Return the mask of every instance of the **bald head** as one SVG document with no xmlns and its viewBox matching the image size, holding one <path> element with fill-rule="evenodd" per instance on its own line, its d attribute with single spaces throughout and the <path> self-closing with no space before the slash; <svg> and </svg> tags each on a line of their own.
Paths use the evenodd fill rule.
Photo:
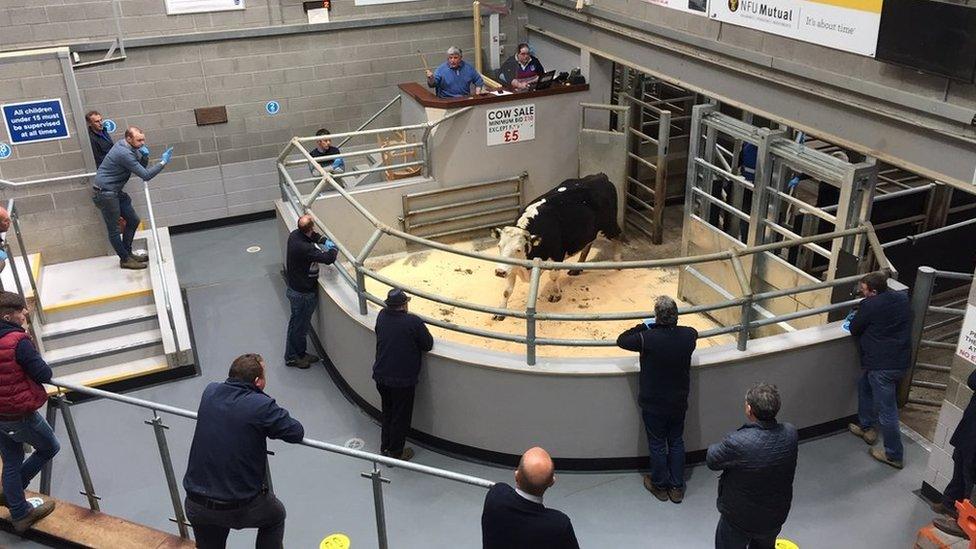
<svg viewBox="0 0 976 549">
<path fill-rule="evenodd" d="M 299 217 L 297 224 L 298 229 L 303 233 L 307 234 L 311 232 L 314 228 L 314 222 L 311 216 L 306 214 Z"/>
<path fill-rule="evenodd" d="M 544 493 L 554 482 L 554 466 L 551 457 L 545 450 L 539 447 L 533 447 L 524 453 L 519 463 L 515 476 L 516 483 L 519 489 L 530 494 L 541 497 Z"/>
<path fill-rule="evenodd" d="M 0 232 L 5 232 L 9 229 L 11 221 L 9 213 L 6 208 L 0 207 Z"/>
</svg>

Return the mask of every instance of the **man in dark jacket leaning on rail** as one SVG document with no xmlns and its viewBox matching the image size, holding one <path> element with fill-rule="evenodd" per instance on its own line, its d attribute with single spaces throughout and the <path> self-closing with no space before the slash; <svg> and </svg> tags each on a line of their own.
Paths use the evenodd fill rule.
<svg viewBox="0 0 976 549">
<path fill-rule="evenodd" d="M 423 354 L 431 350 L 433 345 L 432 336 L 423 321 L 415 315 L 408 313 L 408 302 L 410 298 L 400 289 L 390 289 L 385 301 L 386 307 L 379 312 L 375 325 L 376 339 L 376 355 L 373 367 L 373 378 L 381 398 L 381 451 L 383 455 L 408 461 L 414 454 L 413 449 L 405 446 L 406 435 L 411 425 L 414 396 Z"/>
<path fill-rule="evenodd" d="M 691 358 L 696 346 L 698 334 L 694 328 L 677 325 L 678 315 L 676 302 L 668 296 L 659 296 L 655 301 L 655 318 L 644 322 L 620 334 L 616 343 L 621 348 L 640 353 L 639 401 L 648 440 L 651 474 L 644 476 L 644 487 L 661 501 L 670 500 L 677 504 L 683 500 L 685 485 L 683 475 L 685 456 L 683 437 L 684 422 L 688 403 Z"/>
<path fill-rule="evenodd" d="M 788 423 L 778 423 L 775 418 L 780 408 L 780 397 L 775 386 L 760 382 L 746 393 L 745 414 L 749 422 L 727 436 L 722 442 L 710 445 L 707 451 L 706 462 L 709 469 L 722 471 L 719 483 L 717 504 L 721 517 L 716 528 L 715 549 L 772 549 L 791 508 L 793 484 L 798 452 L 798 436 L 796 428 Z"/>
</svg>

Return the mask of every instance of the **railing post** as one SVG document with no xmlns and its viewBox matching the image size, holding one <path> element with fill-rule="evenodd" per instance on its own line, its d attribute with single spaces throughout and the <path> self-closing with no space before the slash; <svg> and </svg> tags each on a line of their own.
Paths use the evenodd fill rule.
<svg viewBox="0 0 976 549">
<path fill-rule="evenodd" d="M 53 460 L 48 460 L 45 464 L 40 474 L 40 483 L 39 490 L 41 494 L 50 495 L 51 489 L 51 481 L 53 465 Z M 45 414 L 46 420 L 54 432 L 56 426 L 57 408 L 53 398 L 49 398 Z"/>
<path fill-rule="evenodd" d="M 390 483 L 390 480 L 383 477 L 378 467 L 378 463 L 374 461 L 372 471 L 368 473 L 361 473 L 361 477 L 370 479 L 372 483 L 372 488 L 377 529 L 378 543 L 379 549 L 388 549 L 388 543 L 382 487 L 382 483 Z"/>
<path fill-rule="evenodd" d="M 536 258 L 531 273 L 529 291 L 527 299 L 526 314 L 526 360 L 528 366 L 536 365 L 536 310 L 541 272 L 540 259 Z"/>
<path fill-rule="evenodd" d="M 65 423 L 65 427 L 77 464 L 84 489 L 85 490 L 79 493 L 87 497 L 90 509 L 94 511 L 101 511 L 98 502 L 100 498 L 96 495 L 78 435 L 70 409 L 70 404 L 63 394 L 54 397 L 60 410 Z"/>
<path fill-rule="evenodd" d="M 740 320 L 740 328 L 737 336 L 737 349 L 744 352 L 747 348 L 747 343 L 749 338 L 753 299 L 753 294 L 750 279 L 746 274 L 740 258 L 736 250 L 732 250 L 730 257 L 734 272 L 745 300 L 741 307 Z M 753 261 L 757 260 L 753 257 Z"/>
<path fill-rule="evenodd" d="M 354 259 L 354 266 L 356 270 L 356 278 L 357 292 L 360 314 L 367 315 L 367 305 L 364 266 L 364 262 L 381 237 L 383 233 L 382 229 L 377 228 L 373 233 L 365 245 L 359 256 Z"/>
<path fill-rule="evenodd" d="M 189 539 L 189 534 L 188 525 L 183 508 L 180 494 L 175 474 L 173 469 L 172 462 L 165 435 L 165 430 L 169 428 L 164 424 L 154 409 L 154 416 L 152 420 L 147 420 L 145 423 L 152 426 L 160 453 L 163 469 L 175 515 L 175 519 L 171 519 L 177 523 L 181 538 Z"/>
<path fill-rule="evenodd" d="M 898 404 L 901 408 L 907 403 L 909 396 L 920 344 L 923 333 L 926 314 L 934 286 L 935 278 L 935 269 L 927 266 L 921 266 L 918 270 L 911 296 L 911 304 L 913 316 L 911 338 L 911 357 L 908 371 L 899 384 L 898 393 Z"/>
</svg>

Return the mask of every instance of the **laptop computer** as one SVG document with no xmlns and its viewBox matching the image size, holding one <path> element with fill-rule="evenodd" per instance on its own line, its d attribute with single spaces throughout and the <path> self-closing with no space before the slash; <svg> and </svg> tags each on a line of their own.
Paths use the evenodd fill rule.
<svg viewBox="0 0 976 549">
<path fill-rule="evenodd" d="M 552 84 L 554 80 L 555 74 L 555 70 L 550 70 L 552 71 L 545 72 L 537 81 L 532 89 L 537 90 L 543 90 L 549 88 Z"/>
</svg>

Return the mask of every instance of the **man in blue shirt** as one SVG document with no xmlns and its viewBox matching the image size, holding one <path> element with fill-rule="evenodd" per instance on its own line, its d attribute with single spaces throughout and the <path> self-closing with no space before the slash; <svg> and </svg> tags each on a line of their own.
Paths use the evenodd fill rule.
<svg viewBox="0 0 976 549">
<path fill-rule="evenodd" d="M 284 507 L 267 484 L 267 438 L 278 439 L 291 443 L 300 443 L 304 436 L 304 427 L 262 390 L 266 387 L 266 369 L 262 356 L 254 354 L 246 354 L 235 359 L 231 366 L 228 379 L 222 383 L 210 383 L 203 392 L 183 484 L 187 494 L 185 504 L 187 518 L 193 527 L 198 549 L 225 548 L 229 529 L 258 528 L 256 548 L 282 548 L 286 513 Z"/>
<path fill-rule="evenodd" d="M 132 241 L 140 220 L 132 206 L 131 199 L 122 189 L 133 173 L 145 181 L 149 181 L 161 172 L 172 156 L 172 146 L 164 151 L 159 162 L 152 167 L 148 167 L 149 153 L 144 133 L 139 128 L 132 126 L 126 129 L 124 139 L 120 140 L 113 146 L 99 166 L 93 182 L 93 201 L 101 212 L 108 232 L 109 241 L 120 259 L 120 267 L 127 269 L 145 269 L 148 258 L 139 258 L 131 254 Z M 124 235 L 120 230 L 119 222 L 121 216 L 125 221 Z"/>
<path fill-rule="evenodd" d="M 464 62 L 462 58 L 462 51 L 453 45 L 447 51 L 447 60 L 433 71 L 427 70 L 426 74 L 428 87 L 435 88 L 437 96 L 443 98 L 452 98 L 469 96 L 471 84 L 475 86 L 475 94 L 481 94 L 484 90 L 484 80 L 474 67 Z"/>
</svg>

